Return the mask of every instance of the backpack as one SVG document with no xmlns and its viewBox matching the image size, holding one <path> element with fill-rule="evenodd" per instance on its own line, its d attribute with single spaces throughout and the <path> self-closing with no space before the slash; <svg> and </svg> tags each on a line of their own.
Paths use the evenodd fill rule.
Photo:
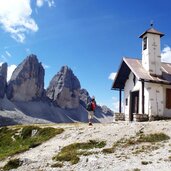
<svg viewBox="0 0 171 171">
<path fill-rule="evenodd" d="M 87 105 L 86 109 L 89 111 L 92 111 L 92 105 L 90 101 Z"/>
</svg>

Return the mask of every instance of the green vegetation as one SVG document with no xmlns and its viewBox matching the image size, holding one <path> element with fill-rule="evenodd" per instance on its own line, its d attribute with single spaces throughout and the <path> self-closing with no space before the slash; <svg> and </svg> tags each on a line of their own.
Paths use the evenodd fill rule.
<svg viewBox="0 0 171 171">
<path fill-rule="evenodd" d="M 135 169 L 132 170 L 134 171 L 140 171 L 140 169 L 139 168 L 135 168 Z"/>
<path fill-rule="evenodd" d="M 15 169 L 22 165 L 22 162 L 18 159 L 12 159 L 14 160 L 10 160 L 2 169 L 5 171 L 7 171 L 11 169 Z"/>
<path fill-rule="evenodd" d="M 149 134 L 147 135 L 141 134 L 138 140 L 138 142 L 159 142 L 164 141 L 169 139 L 171 138 L 167 135 L 163 133 L 157 133 L 153 134 Z"/>
<path fill-rule="evenodd" d="M 150 143 L 150 145 L 146 145 L 145 147 L 145 145 L 138 149 L 139 148 L 134 149 L 137 150 L 133 152 L 133 154 L 137 154 L 143 152 L 147 152 L 151 150 L 155 150 L 159 148 L 159 147 L 155 145 L 151 146 L 151 143 L 154 143 L 164 141 L 170 139 L 170 137 L 163 133 L 148 134 L 146 135 L 142 133 L 144 132 L 140 133 L 140 131 L 137 135 L 136 133 L 136 137 L 130 137 L 129 139 L 125 139 L 123 138 L 115 142 L 111 148 L 106 148 L 101 151 L 104 153 L 114 153 L 117 149 L 122 148 L 124 148 L 143 143 Z"/>
<path fill-rule="evenodd" d="M 91 155 L 92 153 L 93 152 L 88 152 L 87 150 L 95 148 L 103 148 L 106 144 L 107 143 L 103 141 L 99 142 L 94 140 L 89 140 L 89 142 L 79 143 L 74 143 L 69 145 L 62 148 L 61 150 L 53 159 L 57 161 L 68 161 L 72 164 L 74 164 L 78 163 L 80 159 L 79 156 L 82 155 Z"/>
<path fill-rule="evenodd" d="M 146 161 L 142 161 L 141 164 L 143 165 L 147 165 L 152 163 L 147 161 Z"/>
<path fill-rule="evenodd" d="M 4 127 L 0 128 L 0 160 L 1 160 L 9 156 L 25 151 L 29 149 L 29 148 L 33 148 L 37 146 L 58 134 L 62 133 L 64 131 L 62 128 L 56 129 L 51 127 L 41 128 L 37 126 L 24 126 L 20 127 L 8 127 Z"/>
<path fill-rule="evenodd" d="M 167 157 L 169 158 L 169 161 L 171 161 L 171 156 Z"/>
</svg>

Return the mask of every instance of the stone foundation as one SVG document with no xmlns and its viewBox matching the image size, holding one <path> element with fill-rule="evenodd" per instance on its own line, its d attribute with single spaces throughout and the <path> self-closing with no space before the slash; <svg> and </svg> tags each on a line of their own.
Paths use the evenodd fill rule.
<svg viewBox="0 0 171 171">
<path fill-rule="evenodd" d="M 156 115 L 158 116 L 151 115 L 149 119 L 151 121 L 164 120 L 166 120 L 171 119 L 171 117 L 160 116 Z"/>
<path fill-rule="evenodd" d="M 134 114 L 134 121 L 138 122 L 142 122 L 149 121 L 149 116 L 146 114 Z"/>
<path fill-rule="evenodd" d="M 114 118 L 115 116 L 115 121 L 125 121 L 125 114 L 123 113 L 115 113 Z"/>
</svg>

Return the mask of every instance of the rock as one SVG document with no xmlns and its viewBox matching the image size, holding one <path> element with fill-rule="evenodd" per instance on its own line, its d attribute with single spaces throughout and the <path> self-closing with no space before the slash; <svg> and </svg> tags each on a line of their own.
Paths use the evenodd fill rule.
<svg viewBox="0 0 171 171">
<path fill-rule="evenodd" d="M 80 94 L 79 92 L 80 96 L 80 103 L 85 109 L 87 105 L 87 104 L 91 99 L 87 90 L 85 89 L 80 89 Z"/>
<path fill-rule="evenodd" d="M 77 77 L 74 75 L 72 70 L 67 66 L 63 66 L 59 72 L 54 76 L 50 82 L 49 86 L 47 89 L 46 94 L 55 104 L 64 109 L 71 109 L 78 108 L 79 106 L 79 97 L 80 83 Z"/>
<path fill-rule="evenodd" d="M 7 63 L 3 63 L 0 67 L 0 98 L 4 98 L 6 92 L 7 80 Z"/>
<path fill-rule="evenodd" d="M 44 69 L 41 63 L 39 63 L 37 57 L 33 54 L 29 56 L 20 64 L 18 66 L 14 71 L 8 85 L 7 90 L 7 98 L 13 101 L 29 101 L 43 97 L 44 93 Z"/>
</svg>

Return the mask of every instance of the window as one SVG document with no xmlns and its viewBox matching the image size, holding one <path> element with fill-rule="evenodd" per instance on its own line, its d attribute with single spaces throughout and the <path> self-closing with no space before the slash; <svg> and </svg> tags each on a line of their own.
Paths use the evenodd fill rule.
<svg viewBox="0 0 171 171">
<path fill-rule="evenodd" d="M 128 104 L 128 99 L 126 98 L 125 103 L 126 107 Z"/>
<path fill-rule="evenodd" d="M 147 38 L 146 36 L 143 40 L 143 50 L 147 49 Z"/>
<path fill-rule="evenodd" d="M 166 89 L 166 108 L 171 109 L 171 89 Z"/>
<path fill-rule="evenodd" d="M 133 75 L 133 79 L 134 87 L 136 82 L 136 77 L 137 76 Z"/>
</svg>

